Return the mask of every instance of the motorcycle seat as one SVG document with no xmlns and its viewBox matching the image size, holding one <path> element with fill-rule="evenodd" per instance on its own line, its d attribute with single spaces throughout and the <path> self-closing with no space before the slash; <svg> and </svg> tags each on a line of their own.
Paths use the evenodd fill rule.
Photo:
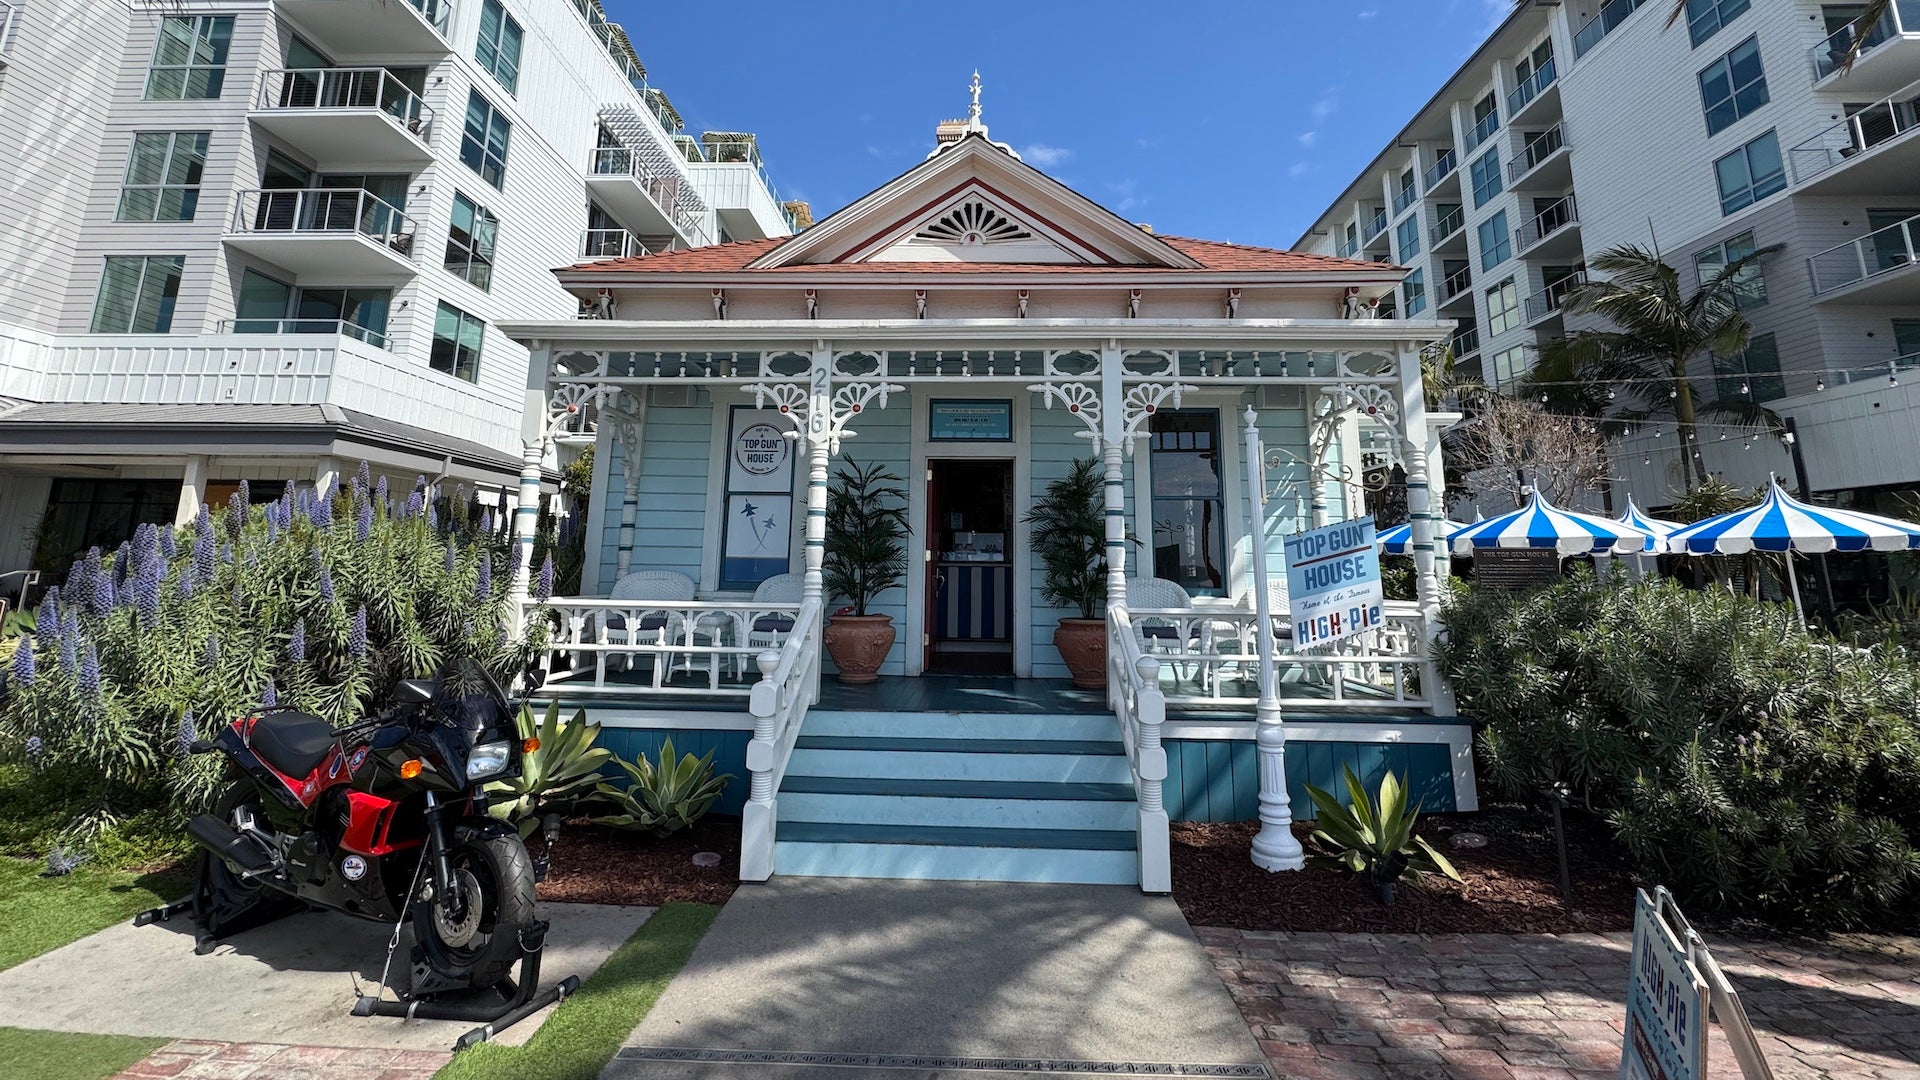
<svg viewBox="0 0 1920 1080">
<path fill-rule="evenodd" d="M 251 747 L 262 760 L 285 775 L 303 779 L 317 768 L 336 741 L 332 725 L 322 718 L 294 711 L 282 711 L 263 714 L 253 727 L 250 738 Z"/>
</svg>

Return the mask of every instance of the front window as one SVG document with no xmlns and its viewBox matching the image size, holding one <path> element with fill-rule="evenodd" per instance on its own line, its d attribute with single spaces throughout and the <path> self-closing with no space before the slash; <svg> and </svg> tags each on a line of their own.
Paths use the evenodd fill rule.
<svg viewBox="0 0 1920 1080">
<path fill-rule="evenodd" d="M 92 333 L 164 333 L 170 330 L 184 267 L 184 256 L 110 256 L 106 260 L 101 284 L 90 327 Z"/>
<path fill-rule="evenodd" d="M 484 331 L 483 321 L 442 301 L 438 304 L 430 361 L 431 368 L 470 382 L 477 382 Z"/>
<path fill-rule="evenodd" d="M 1497 148 L 1488 152 L 1470 165 L 1471 185 L 1474 197 L 1474 205 L 1477 210 L 1503 190 L 1503 180 L 1501 174 L 1501 165 Z"/>
<path fill-rule="evenodd" d="M 1514 279 L 1510 278 L 1488 290 L 1486 294 L 1488 310 L 1487 329 L 1490 336 L 1496 336 L 1510 331 L 1519 327 L 1519 310 L 1520 304 Z"/>
<path fill-rule="evenodd" d="M 1489 271 L 1511 257 L 1512 234 L 1508 227 L 1506 212 L 1502 210 L 1477 226 L 1482 271 Z"/>
<path fill-rule="evenodd" d="M 476 53 L 476 58 L 509 93 L 516 93 L 523 35 L 521 25 L 510 15 L 506 13 L 499 0 L 485 0 L 482 10 Z"/>
<path fill-rule="evenodd" d="M 40 525 L 35 567 L 48 572 L 64 568 L 90 548 L 111 549 L 131 538 L 141 524 L 171 525 L 178 508 L 181 485 L 177 479 L 126 480 L 54 478 Z"/>
<path fill-rule="evenodd" d="M 1723 214 L 1732 214 L 1784 189 L 1787 183 L 1776 133 L 1771 130 L 1714 163 Z"/>
<path fill-rule="evenodd" d="M 1741 118 L 1751 114 L 1770 100 L 1756 37 L 1750 37 L 1699 73 L 1698 78 L 1708 132 L 1714 135 Z"/>
<path fill-rule="evenodd" d="M 208 132 L 141 132 L 135 136 L 116 216 L 119 221 L 191 221 L 195 214 L 210 136 Z"/>
<path fill-rule="evenodd" d="M 463 194 L 456 191 L 444 261 L 444 268 L 483 290 L 489 290 L 499 221 L 486 207 L 478 204 Z"/>
<path fill-rule="evenodd" d="M 1749 230 L 1697 253 L 1693 256 L 1700 283 L 1704 286 L 1731 264 L 1754 253 L 1757 249 L 1753 231 Z M 1741 311 L 1763 307 L 1767 302 L 1766 286 L 1760 262 L 1746 264 L 1731 282 L 1736 301 Z"/>
<path fill-rule="evenodd" d="M 502 188 L 512 125 L 479 91 L 470 90 L 460 153 L 461 160 L 493 187 Z"/>
<path fill-rule="evenodd" d="M 1225 570 L 1225 503 L 1219 456 L 1219 415 L 1217 410 L 1158 411 L 1152 418 L 1150 460 L 1154 575 L 1173 582 L 1193 594 L 1222 595 Z"/>
<path fill-rule="evenodd" d="M 167 17 L 163 19 L 145 89 L 145 98 L 149 100 L 199 100 L 220 98 L 223 87 L 226 63 L 234 25 L 233 15 L 217 16 Z"/>
</svg>

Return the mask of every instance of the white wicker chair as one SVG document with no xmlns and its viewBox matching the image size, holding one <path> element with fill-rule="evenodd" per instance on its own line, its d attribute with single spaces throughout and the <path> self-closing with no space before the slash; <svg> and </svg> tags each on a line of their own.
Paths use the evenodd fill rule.
<svg viewBox="0 0 1920 1080">
<path fill-rule="evenodd" d="M 667 610 L 651 611 L 642 609 L 607 613 L 602 629 L 604 641 L 632 646 L 666 644 L 684 636 L 685 620 L 679 613 Z M 696 584 L 693 579 L 677 572 L 652 570 L 631 573 L 620 578 L 611 589 L 610 599 L 628 601 L 690 601 L 695 598 Z M 654 680 L 656 688 L 662 685 L 670 663 L 664 655 L 654 662 Z M 606 652 L 602 650 L 597 656 L 597 677 L 604 683 Z M 632 654 L 626 654 L 627 667 L 632 668 Z"/>
<path fill-rule="evenodd" d="M 1210 653 L 1211 634 L 1209 626 L 1196 616 L 1190 619 L 1150 618 L 1144 623 L 1136 619 L 1135 626 L 1143 651 L 1181 653 L 1193 649 Z M 1128 579 L 1126 597 L 1129 610 L 1190 610 L 1194 607 L 1190 593 L 1175 582 L 1155 577 L 1138 577 Z M 1195 664 L 1171 663 L 1177 680 L 1186 680 Z"/>
<path fill-rule="evenodd" d="M 793 616 L 776 612 L 754 612 L 746 638 L 748 648 L 763 646 L 778 649 L 795 626 Z M 765 604 L 771 606 L 796 606 L 801 603 L 804 587 L 804 574 L 788 573 L 768 578 L 759 585 L 751 600 L 756 605 Z"/>
</svg>

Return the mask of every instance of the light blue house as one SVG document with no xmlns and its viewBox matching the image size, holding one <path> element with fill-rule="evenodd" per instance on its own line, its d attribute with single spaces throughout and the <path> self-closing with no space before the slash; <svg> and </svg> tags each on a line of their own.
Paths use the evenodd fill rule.
<svg viewBox="0 0 1920 1080">
<path fill-rule="evenodd" d="M 737 777 L 723 810 L 742 814 L 744 878 L 776 873 L 1113 882 L 1168 889 L 1167 821 L 1252 819 L 1262 785 L 1255 736 L 1253 551 L 1279 569 L 1283 537 L 1306 526 L 1362 515 L 1366 479 L 1402 467 L 1415 520 L 1421 602 L 1391 606 L 1386 627 L 1321 650 L 1278 647 L 1287 789 L 1331 781 L 1342 762 L 1408 774 L 1429 811 L 1474 808 L 1468 729 L 1429 660 L 1439 612 L 1427 512 L 1440 470 L 1419 381 L 1419 351 L 1448 335 L 1448 321 L 1387 318 L 1401 268 L 1153 234 L 1049 178 L 988 137 L 976 101 L 970 119 L 945 123 L 930 158 L 798 236 L 584 263 L 558 272 L 583 303 L 581 320 L 507 326 L 533 353 L 528 432 L 529 476 L 554 442 L 596 446 L 583 594 L 552 601 L 561 654 L 544 692 L 587 709 L 619 750 L 711 747 Z M 849 459 L 886 465 L 908 493 L 909 584 L 880 598 L 898 633 L 873 686 L 841 686 L 821 648 L 821 625 L 844 601 L 822 594 L 823 510 L 831 477 Z M 1044 605 L 1024 516 L 1047 484 L 1090 455 L 1106 477 L 1110 579 L 1107 691 L 1073 691 L 1052 635 L 1064 612 Z M 1250 471 L 1249 417 L 1265 461 Z M 1281 813 L 1274 773 L 1264 814 Z"/>
</svg>

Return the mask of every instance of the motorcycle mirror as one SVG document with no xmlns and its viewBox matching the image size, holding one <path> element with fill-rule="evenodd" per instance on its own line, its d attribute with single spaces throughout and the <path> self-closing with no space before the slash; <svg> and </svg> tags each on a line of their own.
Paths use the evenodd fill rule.
<svg viewBox="0 0 1920 1080">
<path fill-rule="evenodd" d="M 433 699 L 434 689 L 432 681 L 417 679 L 399 681 L 392 692 L 392 700 L 395 705 L 425 705 Z"/>
</svg>

